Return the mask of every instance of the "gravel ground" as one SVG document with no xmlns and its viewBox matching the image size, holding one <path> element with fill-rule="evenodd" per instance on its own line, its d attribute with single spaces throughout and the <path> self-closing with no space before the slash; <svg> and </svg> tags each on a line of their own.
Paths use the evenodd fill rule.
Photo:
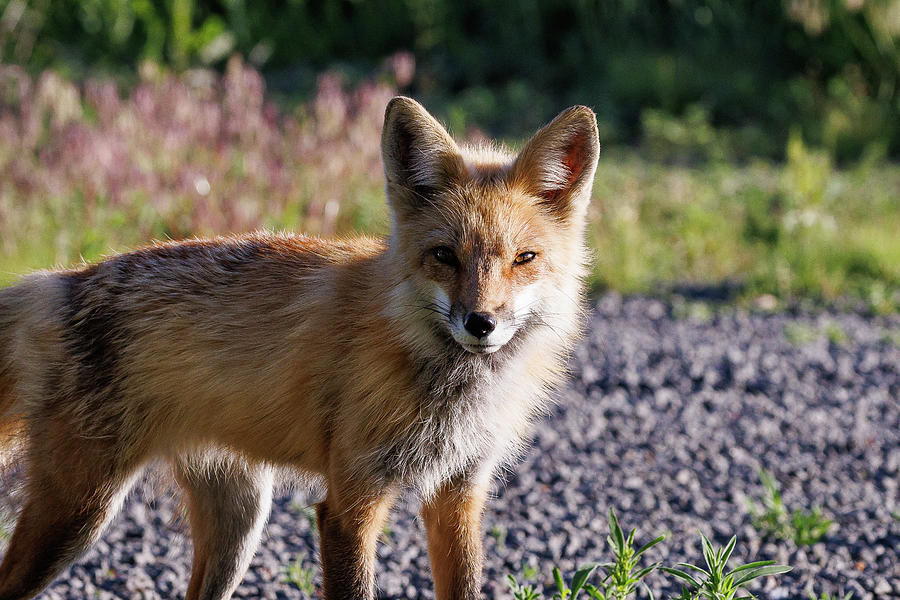
<svg viewBox="0 0 900 600">
<path fill-rule="evenodd" d="M 735 533 L 739 541 L 733 562 L 771 558 L 795 570 L 751 588 L 762 598 L 806 599 L 809 592 L 854 593 L 854 599 L 900 598 L 900 521 L 891 516 L 900 510 L 900 319 L 822 312 L 770 315 L 637 298 L 623 300 L 610 294 L 598 300 L 587 338 L 572 361 L 573 379 L 551 415 L 537 427 L 532 448 L 498 488 L 485 516 L 486 549 L 485 590 L 487 597 L 509 597 L 503 578 L 531 564 L 547 576 L 553 563 L 568 571 L 583 562 L 608 560 L 606 512 L 613 506 L 625 528 L 638 526 L 638 543 L 665 532 L 669 539 L 647 553 L 650 561 L 700 563 L 698 529 L 722 545 Z M 177 507 L 171 496 L 144 489 L 137 491 L 101 543 L 53 584 L 40 598 L 175 598 L 183 596 L 189 573 L 190 543 L 176 519 Z M 304 507 L 318 499 L 309 492 L 284 492 L 278 498 L 262 544 L 236 598 L 308 598 L 285 580 L 285 567 L 297 558 L 318 577 L 314 535 Z M 381 598 L 432 598 L 423 531 L 412 499 L 397 507 L 380 552 L 378 584 Z M 765 539 L 751 524 L 746 500 L 763 496 L 758 469 L 768 469 L 781 485 L 789 509 L 820 506 L 836 523 L 824 541 L 807 547 Z M 647 579 L 658 599 L 678 592 L 670 578 L 656 573 Z"/>
</svg>

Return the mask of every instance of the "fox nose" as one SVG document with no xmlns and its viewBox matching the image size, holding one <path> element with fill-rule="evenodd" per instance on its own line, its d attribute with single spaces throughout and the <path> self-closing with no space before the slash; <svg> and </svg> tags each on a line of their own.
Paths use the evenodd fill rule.
<svg viewBox="0 0 900 600">
<path fill-rule="evenodd" d="M 491 315 L 486 313 L 470 312 L 466 317 L 464 323 L 465 329 L 471 334 L 477 338 L 483 338 L 490 334 L 496 327 L 496 321 Z"/>
</svg>

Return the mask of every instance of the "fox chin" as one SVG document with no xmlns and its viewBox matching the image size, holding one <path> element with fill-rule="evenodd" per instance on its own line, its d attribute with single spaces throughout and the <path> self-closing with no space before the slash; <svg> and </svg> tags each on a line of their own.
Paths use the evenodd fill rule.
<svg viewBox="0 0 900 600">
<path fill-rule="evenodd" d="M 459 146 L 439 123 L 415 100 L 397 96 L 387 106 L 381 144 L 392 229 L 386 239 L 363 237 L 331 240 L 263 232 L 221 238 L 155 244 L 75 269 L 34 273 L 0 292 L 0 458 L 22 462 L 24 502 L 0 568 L 0 600 L 32 598 L 97 540 L 120 507 L 127 492 L 149 463 L 168 460 L 183 493 L 195 547 L 187 600 L 229 599 L 248 567 L 270 509 L 274 468 L 289 466 L 324 482 L 327 492 L 317 511 L 325 599 L 374 599 L 376 543 L 393 501 L 406 489 L 420 494 L 437 599 L 472 600 L 480 597 L 482 561 L 481 516 L 493 475 L 516 456 L 535 418 L 545 411 L 551 391 L 564 380 L 566 359 L 581 332 L 587 256 L 583 233 L 599 151 L 596 118 L 586 106 L 569 108 L 540 130 L 516 153 L 497 145 Z"/>
</svg>

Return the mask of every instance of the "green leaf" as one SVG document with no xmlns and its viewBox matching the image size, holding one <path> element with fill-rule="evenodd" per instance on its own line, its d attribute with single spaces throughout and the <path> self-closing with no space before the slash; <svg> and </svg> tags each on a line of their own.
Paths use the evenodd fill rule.
<svg viewBox="0 0 900 600">
<path fill-rule="evenodd" d="M 792 570 L 793 567 L 781 565 L 774 565 L 770 566 L 765 566 L 745 572 L 739 577 L 735 578 L 734 585 L 739 587 L 745 583 L 764 576 L 784 573 Z"/>
<path fill-rule="evenodd" d="M 701 537 L 703 554 L 708 567 L 712 570 L 717 563 L 715 552 L 714 552 L 710 542 L 702 532 L 700 532 Z"/>
<path fill-rule="evenodd" d="M 647 550 L 657 544 L 661 542 L 665 539 L 664 534 L 651 541 L 646 544 L 639 549 L 635 552 L 634 557 L 636 559 Z"/>
<path fill-rule="evenodd" d="M 638 582 L 645 577 L 650 573 L 659 567 L 660 563 L 654 563 L 654 564 L 640 570 L 635 573 L 632 577 L 633 581 Z"/>
<path fill-rule="evenodd" d="M 590 584 L 586 584 L 584 589 L 588 594 L 592 600 L 607 600 L 607 596 L 596 587 Z"/>
<path fill-rule="evenodd" d="M 698 566 L 687 563 L 679 563 L 679 566 L 681 566 L 692 569 L 703 574 L 704 576 L 708 577 L 712 574 L 710 572 Z"/>
<path fill-rule="evenodd" d="M 733 552 L 736 542 L 736 536 L 732 536 L 729 542 L 726 546 L 722 554 L 721 564 L 723 568 Z"/>
<path fill-rule="evenodd" d="M 561 573 L 558 567 L 553 567 L 552 574 L 556 585 L 562 598 L 566 598 L 567 594 L 567 590 L 562 578 Z"/>
<path fill-rule="evenodd" d="M 774 564 L 774 560 L 766 560 L 764 561 L 758 561 L 746 564 L 735 568 L 729 573 L 733 574 L 750 569 Z"/>
<path fill-rule="evenodd" d="M 615 542 L 615 546 L 618 550 L 624 548 L 625 544 L 623 533 L 612 507 L 610 507 L 609 514 L 610 532 Z"/>
<path fill-rule="evenodd" d="M 584 585 L 588 578 L 599 565 L 596 563 L 584 565 L 575 572 L 572 579 L 571 592 L 573 599 L 578 593 Z"/>
<path fill-rule="evenodd" d="M 668 567 L 661 567 L 660 570 L 686 582 L 698 590 L 701 586 L 701 582 L 696 579 L 687 573 L 683 571 L 674 568 Z"/>
</svg>

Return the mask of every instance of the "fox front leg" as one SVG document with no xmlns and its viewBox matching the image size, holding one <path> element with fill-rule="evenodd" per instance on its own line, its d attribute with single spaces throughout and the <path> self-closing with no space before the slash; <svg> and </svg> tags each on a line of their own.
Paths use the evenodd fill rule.
<svg viewBox="0 0 900 600">
<path fill-rule="evenodd" d="M 330 486 L 325 500 L 317 505 L 317 518 L 320 535 L 320 549 L 323 577 L 324 600 L 374 600 L 374 570 L 377 542 L 395 497 L 394 493 L 385 492 L 354 498 L 350 495 L 344 496 L 341 490 Z"/>
<path fill-rule="evenodd" d="M 424 505 L 422 513 L 426 525 L 430 556 L 437 600 L 475 600 L 481 597 L 480 593 L 483 557 L 482 544 L 481 519 L 487 493 L 487 485 L 465 482 L 450 482 L 440 489 L 434 497 Z"/>
</svg>

